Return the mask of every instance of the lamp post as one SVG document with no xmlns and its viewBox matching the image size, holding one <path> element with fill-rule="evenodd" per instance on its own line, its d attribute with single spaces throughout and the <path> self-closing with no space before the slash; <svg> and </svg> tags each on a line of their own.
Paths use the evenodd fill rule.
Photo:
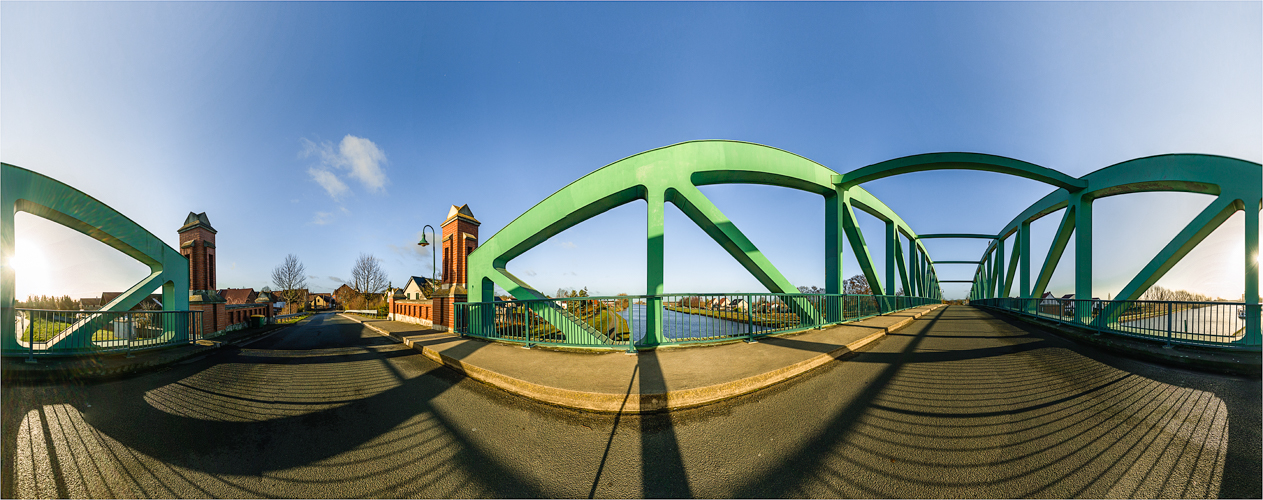
<svg viewBox="0 0 1263 500">
<path fill-rule="evenodd" d="M 425 238 L 425 228 L 429 228 L 431 236 L 435 236 L 435 231 L 433 227 L 427 224 L 423 228 L 422 235 L 422 239 L 418 243 L 419 246 L 424 247 L 428 246 L 429 242 Z M 435 252 L 432 252 L 432 287 L 435 283 L 436 279 L 436 261 Z"/>
</svg>

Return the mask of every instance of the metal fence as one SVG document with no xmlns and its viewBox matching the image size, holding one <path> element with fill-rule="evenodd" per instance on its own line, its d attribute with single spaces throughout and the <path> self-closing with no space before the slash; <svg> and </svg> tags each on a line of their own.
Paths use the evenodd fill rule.
<svg viewBox="0 0 1263 500">
<path fill-rule="evenodd" d="M 346 314 L 352 314 L 373 319 L 382 319 L 387 317 L 390 313 L 383 313 L 378 310 L 374 309 L 372 310 L 344 310 L 339 312 Z"/>
<path fill-rule="evenodd" d="M 723 341 L 737 339 L 753 340 L 759 337 L 847 322 L 927 304 L 940 303 L 937 299 L 896 296 L 759 293 L 755 294 L 677 294 L 654 296 L 583 297 L 456 304 L 455 331 L 463 335 L 501 341 L 574 347 L 634 350 L 643 347 Z M 661 331 L 661 341 L 655 343 L 654 334 Z"/>
<path fill-rule="evenodd" d="M 1247 335 L 1247 325 L 1252 307 L 1254 322 L 1259 322 L 1260 305 L 1249 305 L 1238 302 L 1126 301 L 1064 299 L 1048 298 L 994 298 L 970 301 L 971 305 L 998 309 L 1074 325 L 1106 333 L 1164 341 L 1169 344 L 1181 344 L 1236 349 L 1260 350 L 1260 338 Z"/>
<path fill-rule="evenodd" d="M 200 338 L 202 331 L 202 311 L 71 311 L 16 308 L 15 313 L 15 336 L 20 349 L 6 350 L 3 354 L 7 356 L 25 355 L 32 359 L 37 356 L 68 355 L 114 352 L 128 352 L 194 342 Z"/>
</svg>

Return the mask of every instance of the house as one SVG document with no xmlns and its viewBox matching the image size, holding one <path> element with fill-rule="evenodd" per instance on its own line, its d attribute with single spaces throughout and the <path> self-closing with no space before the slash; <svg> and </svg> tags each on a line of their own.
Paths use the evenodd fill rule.
<svg viewBox="0 0 1263 500">
<path fill-rule="evenodd" d="M 130 309 L 134 311 L 139 310 L 162 310 L 162 294 L 152 294 Z M 124 292 L 102 292 L 97 309 L 109 303 L 119 297 Z"/>
<path fill-rule="evenodd" d="M 218 291 L 219 295 L 230 305 L 245 304 L 255 303 L 259 294 L 251 288 L 239 289 L 230 289 L 223 289 Z"/>
<path fill-rule="evenodd" d="M 270 292 L 273 302 L 274 308 L 279 308 L 283 310 L 289 310 L 288 313 L 295 313 L 299 312 L 299 305 L 307 303 L 310 292 L 306 289 L 295 289 L 295 299 L 292 304 L 287 303 L 287 298 L 290 294 L 290 290 L 279 290 Z"/>
<path fill-rule="evenodd" d="M 98 310 L 102 304 L 100 297 L 91 297 L 79 299 L 80 306 L 82 310 Z"/>
<path fill-rule="evenodd" d="M 708 307 L 708 301 L 704 297 L 694 296 L 681 298 L 678 303 L 680 307 L 699 308 L 703 308 Z"/>
<path fill-rule="evenodd" d="M 1055 306 L 1059 305 L 1056 297 L 1050 292 L 1046 292 L 1041 296 L 1040 303 L 1039 301 L 1040 306 Z"/>
<path fill-rule="evenodd" d="M 437 281 L 422 277 L 415 276 L 411 276 L 403 289 L 404 300 L 423 300 L 429 297 L 424 293 L 427 288 L 431 290 L 439 285 Z"/>
<path fill-rule="evenodd" d="M 331 293 L 308 293 L 308 307 L 311 309 L 327 309 L 333 307 L 336 303 L 336 301 Z"/>
<path fill-rule="evenodd" d="M 360 295 L 357 291 L 346 284 L 343 284 L 332 292 L 333 297 L 337 300 L 337 302 L 344 305 L 344 306 L 352 304 Z"/>
<path fill-rule="evenodd" d="M 748 309 L 748 305 L 747 301 L 743 298 L 734 298 L 729 302 L 728 307 L 729 310 L 734 311 L 744 312 Z"/>
</svg>

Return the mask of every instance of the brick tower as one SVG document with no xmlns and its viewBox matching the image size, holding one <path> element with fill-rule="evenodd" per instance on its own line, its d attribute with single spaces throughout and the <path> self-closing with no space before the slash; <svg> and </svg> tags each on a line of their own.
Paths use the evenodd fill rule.
<svg viewBox="0 0 1263 500">
<path fill-rule="evenodd" d="M 205 213 L 194 213 L 190 212 L 183 226 L 178 230 L 180 242 L 180 251 L 189 261 L 189 281 L 191 290 L 216 290 L 215 244 L 216 230 L 212 227 Z"/>
<path fill-rule="evenodd" d="M 466 280 L 468 255 L 478 246 L 478 228 L 480 224 L 466 204 L 458 207 L 453 204 L 446 219 L 442 225 L 443 281 L 445 285 L 464 287 Z"/>
<path fill-rule="evenodd" d="M 442 225 L 443 279 L 440 288 L 434 292 L 433 328 L 451 330 L 456 328 L 456 317 L 455 304 L 466 302 L 466 290 L 467 262 L 468 256 L 478 246 L 478 229 L 480 222 L 475 218 L 467 205 L 457 206 L 453 205 Z"/>
</svg>

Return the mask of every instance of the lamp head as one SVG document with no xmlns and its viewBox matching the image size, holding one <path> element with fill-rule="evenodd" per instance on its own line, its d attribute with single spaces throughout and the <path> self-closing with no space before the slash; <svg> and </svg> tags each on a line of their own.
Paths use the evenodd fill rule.
<svg viewBox="0 0 1263 500">
<path fill-rule="evenodd" d="M 424 247 L 428 246 L 429 244 L 425 237 L 424 233 L 423 232 L 422 238 L 418 243 L 419 246 Z"/>
</svg>

